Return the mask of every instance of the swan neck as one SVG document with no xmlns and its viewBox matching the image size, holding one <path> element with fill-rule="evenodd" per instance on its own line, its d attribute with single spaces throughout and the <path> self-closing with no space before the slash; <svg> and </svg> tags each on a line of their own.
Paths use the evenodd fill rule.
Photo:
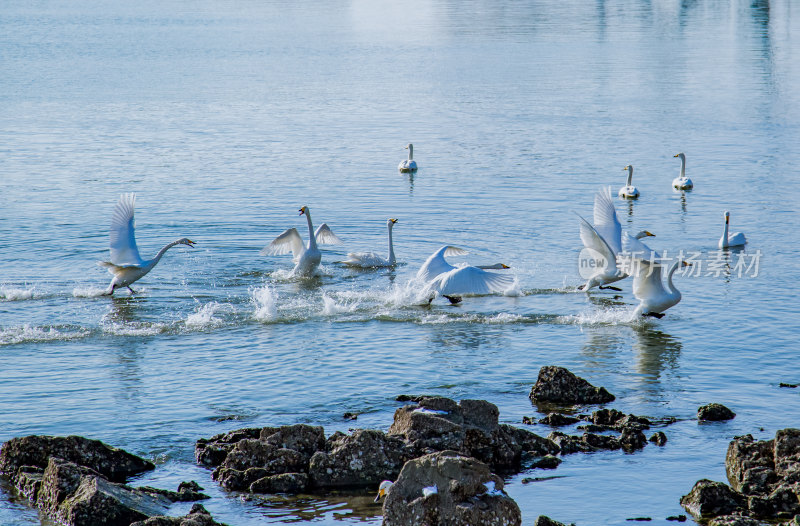
<svg viewBox="0 0 800 526">
<path fill-rule="evenodd" d="M 390 224 L 388 228 L 388 259 L 390 264 L 394 264 L 396 260 L 393 248 L 392 225 Z"/>
<path fill-rule="evenodd" d="M 685 156 L 681 156 L 681 163 L 680 176 L 681 178 L 685 178 L 685 174 L 686 162 Z"/>
<path fill-rule="evenodd" d="M 682 262 L 681 260 L 678 260 L 674 263 L 673 263 L 669 270 L 667 278 L 667 284 L 669 289 L 671 293 L 679 293 L 675 287 L 673 281 L 673 275 Z"/>
<path fill-rule="evenodd" d="M 151 267 L 155 266 L 166 252 L 168 250 L 179 243 L 175 241 L 170 243 L 169 243 L 159 250 L 155 257 L 148 263 L 148 266 Z"/>
<path fill-rule="evenodd" d="M 632 181 L 633 167 L 629 165 L 628 169 L 627 186 L 631 186 L 632 185 Z"/>
<path fill-rule="evenodd" d="M 316 248 L 317 245 L 315 237 L 311 218 L 310 213 L 306 210 L 305 214 L 307 219 L 308 226 L 309 232 L 309 248 Z"/>
<path fill-rule="evenodd" d="M 721 240 L 722 248 L 726 247 L 728 246 L 729 226 L 729 222 L 727 218 L 724 225 L 723 232 Z"/>
<path fill-rule="evenodd" d="M 408 160 L 413 160 L 413 145 L 409 143 L 408 148 L 409 152 L 408 156 Z"/>
</svg>

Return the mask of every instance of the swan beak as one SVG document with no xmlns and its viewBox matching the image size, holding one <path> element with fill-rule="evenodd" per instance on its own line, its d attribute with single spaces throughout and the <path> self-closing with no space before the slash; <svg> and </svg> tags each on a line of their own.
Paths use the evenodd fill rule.
<svg viewBox="0 0 800 526">
<path fill-rule="evenodd" d="M 303 215 L 305 212 L 305 207 L 301 207 L 303 208 L 299 209 L 299 215 Z"/>
<path fill-rule="evenodd" d="M 645 231 L 645 235 L 649 237 L 656 237 L 656 235 L 648 231 Z"/>
<path fill-rule="evenodd" d="M 688 262 L 684 261 L 682 261 L 682 266 L 692 266 L 692 264 Z"/>
<path fill-rule="evenodd" d="M 187 240 L 187 245 L 191 247 L 191 248 L 195 248 L 194 246 L 195 242 L 191 240 Z"/>
<path fill-rule="evenodd" d="M 378 493 L 375 499 L 374 498 L 374 502 L 379 502 L 381 498 L 385 495 L 386 491 L 385 489 L 381 488 Z"/>
<path fill-rule="evenodd" d="M 672 156 L 676 158 L 679 157 L 680 154 L 675 154 L 676 155 Z"/>
<path fill-rule="evenodd" d="M 505 264 L 501 264 L 501 266 L 503 269 L 507 269 L 511 267 Z"/>
<path fill-rule="evenodd" d="M 389 220 L 393 223 L 397 223 L 398 221 L 397 219 L 393 218 L 392 218 Z"/>
</svg>

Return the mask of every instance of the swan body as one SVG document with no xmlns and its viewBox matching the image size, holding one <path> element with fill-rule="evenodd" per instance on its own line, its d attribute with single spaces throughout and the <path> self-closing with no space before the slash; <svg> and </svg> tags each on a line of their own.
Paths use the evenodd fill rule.
<svg viewBox="0 0 800 526">
<path fill-rule="evenodd" d="M 594 227 L 579 214 L 581 240 L 586 248 L 600 256 L 603 266 L 578 289 L 587 291 L 596 286 L 602 289 L 607 288 L 614 290 L 620 290 L 615 287 L 606 287 L 606 285 L 616 282 L 628 276 L 617 264 L 617 257 L 621 250 L 621 244 L 622 228 L 617 216 L 611 196 L 610 187 L 596 191 L 594 205 Z M 634 235 L 636 239 L 655 235 L 648 231 L 644 230 Z"/>
<path fill-rule="evenodd" d="M 301 215 L 306 215 L 309 232 L 309 240 L 305 247 L 299 233 L 296 228 L 290 228 L 277 237 L 268 245 L 260 251 L 260 255 L 282 255 L 291 252 L 293 256 L 293 260 L 296 265 L 291 273 L 296 276 L 307 277 L 313 275 L 321 261 L 321 253 L 317 244 L 341 244 L 342 242 L 331 230 L 325 222 L 314 231 L 308 206 L 303 206 L 299 211 Z"/>
<path fill-rule="evenodd" d="M 394 218 L 387 219 L 388 239 L 388 257 L 384 258 L 375 252 L 353 253 L 348 253 L 348 259 L 342 263 L 349 266 L 364 268 L 391 267 L 395 265 L 396 259 L 393 247 L 392 231 L 394 225 L 398 220 Z"/>
<path fill-rule="evenodd" d="M 408 159 L 404 160 L 399 163 L 398 168 L 399 172 L 404 173 L 416 172 L 418 168 L 416 161 L 413 160 L 413 144 L 409 144 L 404 148 L 409 150 Z"/>
<path fill-rule="evenodd" d="M 725 211 L 724 214 L 725 223 L 722 235 L 717 246 L 721 249 L 731 247 L 742 246 L 746 244 L 746 239 L 744 233 L 738 232 L 731 234 L 729 232 L 729 211 Z"/>
<path fill-rule="evenodd" d="M 140 255 L 135 238 L 134 216 L 135 194 L 122 194 L 116 205 L 112 217 L 110 232 L 110 261 L 97 262 L 99 265 L 105 268 L 114 276 L 104 294 L 111 296 L 116 288 L 125 287 L 134 293 L 130 285 L 149 273 L 156 265 L 167 251 L 174 246 L 181 244 L 193 247 L 194 242 L 185 237 L 165 245 L 151 260 L 143 260 Z"/>
<path fill-rule="evenodd" d="M 632 199 L 638 198 L 640 194 L 637 188 L 632 185 L 633 166 L 628 164 L 623 170 L 627 170 L 628 174 L 626 186 L 619 189 L 618 196 L 620 197 Z"/>
<path fill-rule="evenodd" d="M 681 158 L 681 164 L 680 175 L 672 181 L 673 188 L 680 190 L 691 190 L 693 187 L 693 183 L 685 174 L 686 162 L 685 153 L 679 153 L 673 156 Z"/>
<path fill-rule="evenodd" d="M 633 290 L 634 296 L 641 301 L 634 311 L 634 317 L 642 316 L 663 317 L 663 312 L 680 302 L 682 296 L 679 290 L 674 286 L 673 275 L 679 266 L 690 266 L 686 261 L 678 259 L 671 265 L 667 272 L 667 282 L 665 288 L 662 276 L 664 265 L 659 254 L 648 247 L 640 241 L 625 233 L 623 237 L 623 249 L 630 256 L 634 274 Z"/>
<path fill-rule="evenodd" d="M 491 265 L 455 267 L 446 261 L 445 256 L 466 255 L 468 251 L 452 246 L 443 246 L 431 255 L 417 272 L 417 279 L 425 283 L 423 294 L 432 300 L 437 294 L 448 298 L 451 302 L 456 303 L 461 300 L 456 295 L 476 295 L 503 292 L 509 288 L 514 282 L 514 277 L 486 271 L 490 269 L 505 269 L 510 267 L 501 263 Z"/>
</svg>

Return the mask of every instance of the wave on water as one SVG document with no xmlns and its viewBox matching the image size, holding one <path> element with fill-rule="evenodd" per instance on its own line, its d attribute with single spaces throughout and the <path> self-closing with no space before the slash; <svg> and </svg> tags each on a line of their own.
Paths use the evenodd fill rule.
<svg viewBox="0 0 800 526">
<path fill-rule="evenodd" d="M 622 308 L 613 308 L 601 309 L 590 311 L 585 311 L 575 315 L 567 315 L 556 318 L 556 323 L 580 325 L 645 325 L 651 322 L 645 318 L 635 319 L 633 316 L 634 309 L 627 307 Z"/>
<path fill-rule="evenodd" d="M 273 321 L 277 316 L 277 308 L 278 294 L 273 287 L 267 285 L 251 290 L 251 300 L 255 307 L 254 318 L 259 321 Z"/>
<path fill-rule="evenodd" d="M 323 314 L 327 316 L 343 313 L 352 313 L 359 307 L 359 301 L 352 301 L 348 303 L 337 303 L 336 300 L 324 293 L 322 294 L 323 306 Z"/>
<path fill-rule="evenodd" d="M 117 336 L 150 336 L 164 333 L 169 330 L 169 325 L 163 323 L 141 322 L 128 322 L 124 323 L 112 323 L 103 325 L 103 332 Z"/>
<path fill-rule="evenodd" d="M 5 287 L 0 287 L 0 297 L 8 301 L 15 301 L 32 299 L 34 295 L 34 288 L 32 287 L 27 289 L 10 287 Z"/>
<path fill-rule="evenodd" d="M 77 328 L 60 328 L 52 326 L 46 327 L 33 327 L 28 324 L 22 326 L 0 329 L 0 345 L 10 345 L 33 342 L 66 341 L 84 338 L 90 334 L 88 330 Z"/>
<path fill-rule="evenodd" d="M 218 326 L 224 323 L 220 318 L 215 317 L 216 314 L 224 310 L 226 306 L 213 301 L 212 302 L 199 306 L 193 313 L 188 315 L 185 322 L 186 326 L 197 328 L 210 327 Z"/>
<path fill-rule="evenodd" d="M 73 289 L 73 297 L 78 298 L 91 298 L 103 296 L 106 291 L 106 288 L 100 288 L 88 286 L 78 286 Z"/>
</svg>

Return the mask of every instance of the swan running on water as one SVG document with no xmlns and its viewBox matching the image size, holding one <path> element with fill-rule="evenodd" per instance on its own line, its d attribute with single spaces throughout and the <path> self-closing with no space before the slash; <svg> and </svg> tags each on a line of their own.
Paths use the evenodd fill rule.
<svg viewBox="0 0 800 526">
<path fill-rule="evenodd" d="M 680 259 L 676 259 L 667 272 L 667 283 L 665 288 L 662 279 L 662 270 L 664 266 L 661 255 L 652 250 L 643 243 L 627 233 L 622 236 L 623 250 L 630 259 L 631 271 L 634 275 L 633 288 L 634 296 L 641 301 L 633 313 L 634 318 L 641 316 L 648 316 L 659 318 L 664 316 L 663 312 L 681 301 L 681 294 L 673 283 L 673 275 L 679 266 L 689 266 L 690 264 Z"/>
<path fill-rule="evenodd" d="M 686 163 L 686 159 L 684 153 L 679 153 L 673 156 L 681 158 L 681 163 L 680 176 L 673 180 L 672 185 L 675 189 L 684 190 L 691 190 L 693 187 L 693 183 L 685 174 Z"/>
<path fill-rule="evenodd" d="M 426 284 L 423 293 L 431 301 L 437 294 L 445 297 L 452 303 L 457 303 L 461 301 L 461 295 L 476 295 L 506 292 L 514 283 L 514 277 L 486 271 L 490 269 L 508 269 L 507 265 L 500 263 L 489 265 L 456 267 L 450 264 L 445 260 L 445 256 L 466 255 L 468 251 L 452 246 L 443 246 L 431 255 L 425 262 L 418 271 L 416 277 Z"/>
<path fill-rule="evenodd" d="M 110 232 L 110 262 L 97 262 L 100 266 L 104 267 L 114 276 L 104 295 L 113 295 L 115 288 L 126 287 L 132 293 L 136 292 L 129 286 L 144 276 L 154 268 L 166 251 L 176 245 L 181 244 L 193 247 L 194 242 L 186 238 L 182 238 L 166 245 L 159 251 L 153 259 L 144 261 L 140 256 L 135 238 L 134 221 L 135 194 L 122 194 L 115 207 L 112 217 Z"/>
<path fill-rule="evenodd" d="M 746 244 L 746 239 L 744 234 L 740 232 L 729 234 L 729 218 L 730 216 L 729 211 L 725 210 L 724 215 L 725 223 L 722 235 L 717 246 L 721 249 L 731 247 L 742 246 Z"/>
<path fill-rule="evenodd" d="M 599 255 L 602 262 L 596 273 L 589 277 L 586 283 L 578 287 L 578 289 L 587 291 L 596 286 L 602 289 L 621 291 L 619 288 L 607 285 L 625 278 L 629 275 L 617 266 L 617 256 L 621 250 L 621 244 L 622 228 L 617 216 L 611 195 L 610 186 L 599 190 L 595 193 L 594 208 L 594 227 L 579 214 L 580 224 L 580 236 L 585 247 L 595 254 Z M 644 229 L 635 235 L 636 239 L 655 235 Z"/>
<path fill-rule="evenodd" d="M 618 195 L 620 197 L 634 199 L 638 198 L 640 194 L 637 188 L 632 185 L 633 166 L 629 165 L 622 169 L 628 171 L 627 184 L 619 190 Z"/>
<path fill-rule="evenodd" d="M 404 148 L 409 150 L 408 159 L 404 160 L 399 163 L 398 168 L 399 172 L 403 173 L 416 172 L 418 168 L 417 167 L 417 163 L 413 159 L 413 144 L 409 143 L 408 145 L 404 147 Z"/>
<path fill-rule="evenodd" d="M 352 253 L 348 253 L 348 259 L 341 263 L 350 266 L 364 268 L 391 267 L 395 265 L 396 259 L 393 248 L 392 230 L 394 225 L 398 220 L 394 218 L 387 219 L 388 239 L 388 257 L 384 258 L 374 252 Z"/>
<path fill-rule="evenodd" d="M 316 244 L 341 244 L 342 242 L 330 229 L 325 222 L 314 233 L 309 207 L 303 206 L 299 211 L 301 215 L 306 215 L 309 231 L 309 240 L 307 246 L 304 246 L 302 239 L 296 228 L 290 228 L 277 237 L 267 246 L 260 251 L 260 255 L 281 255 L 292 252 L 293 260 L 296 264 L 292 272 L 295 276 L 307 277 L 312 275 L 318 267 L 321 261 L 321 253 Z"/>
</svg>

